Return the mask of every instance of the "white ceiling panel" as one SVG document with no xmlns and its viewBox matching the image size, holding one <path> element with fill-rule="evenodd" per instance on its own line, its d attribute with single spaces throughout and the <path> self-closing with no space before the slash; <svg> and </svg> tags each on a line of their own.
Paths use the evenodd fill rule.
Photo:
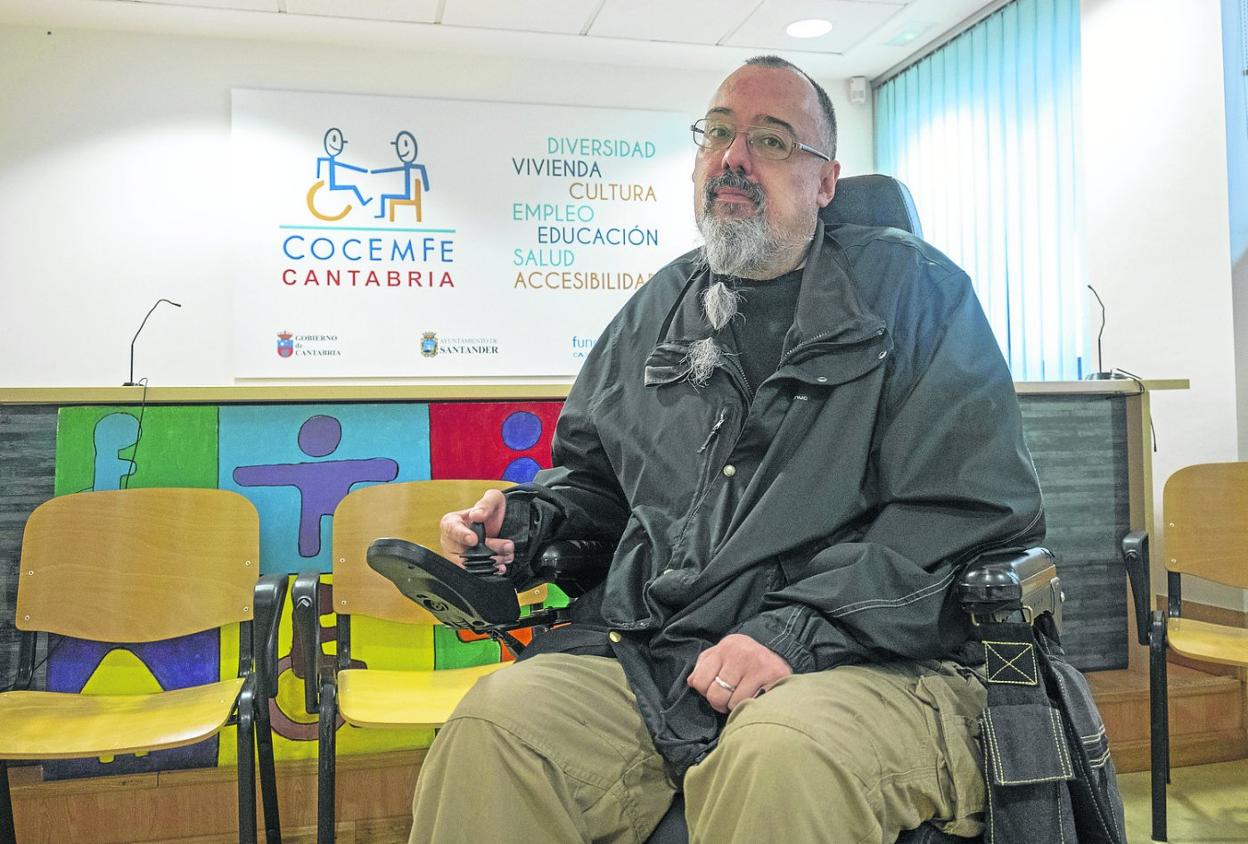
<svg viewBox="0 0 1248 844">
<path fill-rule="evenodd" d="M 760 4 L 759 0 L 625 0 L 605 0 L 588 34 L 593 36 L 655 41 L 713 45 L 734 31 Z"/>
<path fill-rule="evenodd" d="M 550 33 L 579 34 L 586 28 L 600 4 L 601 0 L 483 0 L 447 0 L 441 22 L 447 25 Z"/>
<path fill-rule="evenodd" d="M 900 69 L 934 42 L 952 35 L 987 8 L 998 8 L 998 0 L 137 0 L 0 0 L 0 24 L 48 27 L 52 25 L 91 29 L 358 46 L 372 49 L 435 50 L 469 58 L 478 54 L 518 61 L 536 59 L 717 72 L 760 52 L 777 52 L 821 80 L 858 76 L 877 77 Z M 794 20 L 819 16 L 833 21 L 834 31 L 818 39 L 791 39 L 783 31 Z"/>
<path fill-rule="evenodd" d="M 819 52 L 846 53 L 904 8 L 903 3 L 869 2 L 862 0 L 765 0 L 735 33 L 721 43 L 726 45 L 779 50 L 797 50 Z M 811 18 L 821 18 L 832 22 L 832 30 L 821 37 L 800 39 L 788 36 L 784 30 L 791 22 Z"/>
<path fill-rule="evenodd" d="M 437 12 L 438 0 L 285 0 L 285 10 L 290 14 L 322 16 L 398 22 L 433 23 Z"/>
<path fill-rule="evenodd" d="M 138 0 L 146 3 L 160 5 L 169 5 L 206 8 L 251 11 L 266 11 L 275 12 L 279 11 L 278 0 Z"/>
</svg>

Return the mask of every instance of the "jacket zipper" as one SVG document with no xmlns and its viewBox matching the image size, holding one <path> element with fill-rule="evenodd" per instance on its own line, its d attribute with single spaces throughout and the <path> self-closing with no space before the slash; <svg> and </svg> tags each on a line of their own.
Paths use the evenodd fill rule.
<svg viewBox="0 0 1248 844">
<path fill-rule="evenodd" d="M 696 453 L 700 454 L 704 452 L 712 442 L 720 428 L 723 424 L 726 418 L 727 412 L 727 408 L 721 408 L 719 416 L 706 438 Z"/>
</svg>

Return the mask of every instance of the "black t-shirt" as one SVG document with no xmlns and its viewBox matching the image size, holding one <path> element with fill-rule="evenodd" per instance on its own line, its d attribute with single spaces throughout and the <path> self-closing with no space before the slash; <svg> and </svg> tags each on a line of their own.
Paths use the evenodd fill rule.
<svg viewBox="0 0 1248 844">
<path fill-rule="evenodd" d="M 753 393 L 763 381 L 776 371 L 783 351 L 784 339 L 793 322 L 803 269 L 797 269 L 777 278 L 768 280 L 734 279 L 733 286 L 740 295 L 738 314 L 730 323 L 739 356 L 738 361 L 746 375 Z"/>
</svg>

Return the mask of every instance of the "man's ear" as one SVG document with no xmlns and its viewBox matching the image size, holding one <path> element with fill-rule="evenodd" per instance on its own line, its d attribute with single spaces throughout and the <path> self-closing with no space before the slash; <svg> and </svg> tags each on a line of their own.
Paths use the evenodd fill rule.
<svg viewBox="0 0 1248 844">
<path fill-rule="evenodd" d="M 836 183 L 839 177 L 841 166 L 838 160 L 832 160 L 824 164 L 821 171 L 819 189 L 817 200 L 819 207 L 826 207 L 832 200 L 835 193 Z"/>
</svg>

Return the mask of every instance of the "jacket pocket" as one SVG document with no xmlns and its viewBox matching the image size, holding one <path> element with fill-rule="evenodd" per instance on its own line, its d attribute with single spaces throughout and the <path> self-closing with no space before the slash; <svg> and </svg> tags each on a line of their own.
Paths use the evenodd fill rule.
<svg viewBox="0 0 1248 844">
<path fill-rule="evenodd" d="M 680 380 L 688 374 L 689 368 L 687 357 L 689 349 L 687 345 L 668 343 L 660 343 L 651 353 L 645 362 L 644 373 L 644 384 L 648 387 L 670 384 Z"/>
<path fill-rule="evenodd" d="M 891 336 L 885 333 L 867 341 L 844 346 L 813 344 L 807 353 L 798 353 L 793 363 L 785 364 L 780 371 L 782 375 L 793 378 L 808 385 L 830 387 L 851 382 L 885 364 L 892 353 L 893 343 Z"/>
</svg>

